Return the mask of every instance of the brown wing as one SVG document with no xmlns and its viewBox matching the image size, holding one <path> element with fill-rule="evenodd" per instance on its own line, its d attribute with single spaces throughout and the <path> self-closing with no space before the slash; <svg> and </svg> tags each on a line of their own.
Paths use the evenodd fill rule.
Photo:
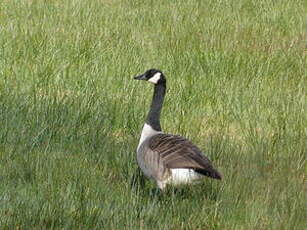
<svg viewBox="0 0 307 230">
<path fill-rule="evenodd" d="M 183 137 L 174 135 L 166 134 L 158 134 L 149 139 L 148 147 L 154 152 L 158 153 L 160 159 L 158 160 L 162 161 L 166 168 L 188 168 L 193 169 L 197 172 L 204 175 L 211 177 L 215 179 L 221 179 L 221 175 L 218 171 L 214 169 L 210 161 L 207 157 L 202 154 L 201 150 L 190 141 Z"/>
</svg>

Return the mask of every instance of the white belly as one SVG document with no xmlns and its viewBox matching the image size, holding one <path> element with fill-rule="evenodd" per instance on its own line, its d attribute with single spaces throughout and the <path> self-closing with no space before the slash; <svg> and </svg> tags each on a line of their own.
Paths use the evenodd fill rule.
<svg viewBox="0 0 307 230">
<path fill-rule="evenodd" d="M 169 181 L 167 182 L 170 184 L 176 185 L 183 184 L 187 184 L 194 183 L 203 178 L 203 175 L 200 174 L 196 172 L 192 169 L 178 168 L 174 169 L 171 169 L 171 177 Z"/>
</svg>

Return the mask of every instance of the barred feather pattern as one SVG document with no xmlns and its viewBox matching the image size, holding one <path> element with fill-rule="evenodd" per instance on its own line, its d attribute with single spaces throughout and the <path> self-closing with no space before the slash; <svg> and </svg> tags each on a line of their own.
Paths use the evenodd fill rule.
<svg viewBox="0 0 307 230">
<path fill-rule="evenodd" d="M 215 169 L 213 167 L 210 161 L 207 157 L 203 155 L 200 149 L 187 139 L 181 136 L 161 133 L 153 136 L 144 141 L 140 147 L 137 154 L 138 163 L 146 176 L 155 180 L 163 181 L 168 179 L 171 175 L 171 169 L 193 169 L 196 173 L 216 179 L 221 179 L 221 174 Z"/>
</svg>

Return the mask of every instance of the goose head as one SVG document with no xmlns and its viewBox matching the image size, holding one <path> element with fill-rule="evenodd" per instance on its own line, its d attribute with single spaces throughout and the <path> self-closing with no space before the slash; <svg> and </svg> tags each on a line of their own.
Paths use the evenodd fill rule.
<svg viewBox="0 0 307 230">
<path fill-rule="evenodd" d="M 162 72 L 160 70 L 154 69 L 149 69 L 144 73 L 140 75 L 134 77 L 134 79 L 139 80 L 145 80 L 154 84 L 157 84 L 166 83 L 166 79 Z"/>
</svg>

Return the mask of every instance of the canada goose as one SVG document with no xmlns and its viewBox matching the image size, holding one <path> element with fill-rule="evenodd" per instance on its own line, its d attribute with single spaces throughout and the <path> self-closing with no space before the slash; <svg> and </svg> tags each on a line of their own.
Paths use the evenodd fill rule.
<svg viewBox="0 0 307 230">
<path fill-rule="evenodd" d="M 166 79 L 164 75 L 160 70 L 155 69 L 151 69 L 140 75 L 133 78 L 137 80 L 145 80 L 154 84 L 154 92 L 152 101 L 146 121 L 143 127 L 137 150 L 137 162 L 143 173 L 147 177 L 154 180 L 160 189 L 164 190 L 167 184 L 177 185 L 193 183 L 206 176 L 216 179 L 221 179 L 221 174 L 212 166 L 210 161 L 207 157 L 203 155 L 200 149 L 187 139 L 181 136 L 168 134 L 164 134 L 161 129 L 160 120 L 160 115 L 166 90 Z"/>
</svg>

